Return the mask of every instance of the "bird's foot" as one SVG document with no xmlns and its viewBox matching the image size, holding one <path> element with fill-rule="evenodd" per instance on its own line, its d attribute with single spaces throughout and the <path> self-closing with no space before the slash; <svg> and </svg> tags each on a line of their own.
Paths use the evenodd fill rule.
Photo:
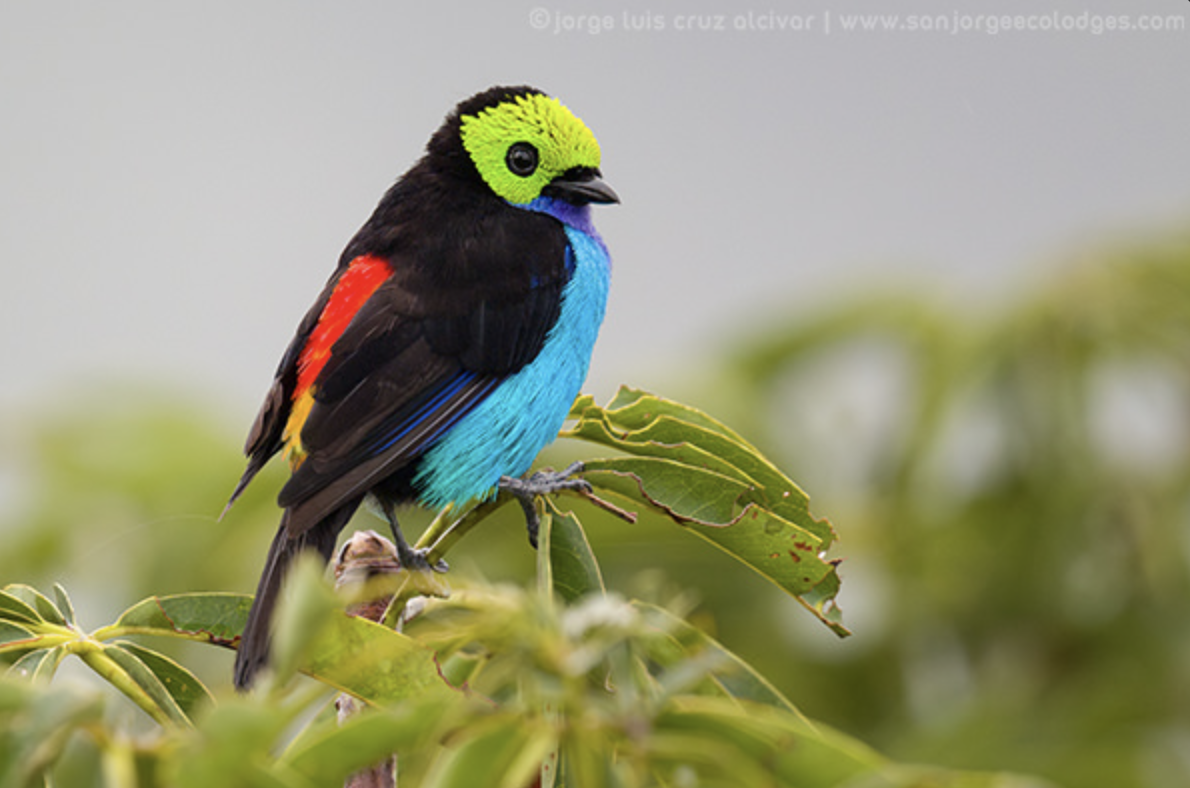
<svg viewBox="0 0 1190 788">
<path fill-rule="evenodd" d="M 431 548 L 412 548 L 402 538 L 397 544 L 398 559 L 401 567 L 406 570 L 423 571 L 432 571 L 444 574 L 450 568 L 444 559 L 440 559 L 432 565 L 427 558 Z"/>
<path fill-rule="evenodd" d="M 516 498 L 524 511 L 530 544 L 536 549 L 538 545 L 538 535 L 540 524 L 535 505 L 535 497 L 542 495 L 548 495 L 563 491 L 592 492 L 592 486 L 584 479 L 576 476 L 584 470 L 584 464 L 579 460 L 561 471 L 545 470 L 539 471 L 526 478 L 501 477 L 498 487 Z"/>
<path fill-rule="evenodd" d="M 441 573 L 447 572 L 449 568 L 446 562 L 441 559 L 432 566 L 428 560 L 429 548 L 423 548 L 419 549 L 411 547 L 405 538 L 400 527 L 393 502 L 386 497 L 371 495 L 370 499 L 378 508 L 390 528 L 400 567 L 405 570 L 422 571 L 432 570 Z"/>
</svg>

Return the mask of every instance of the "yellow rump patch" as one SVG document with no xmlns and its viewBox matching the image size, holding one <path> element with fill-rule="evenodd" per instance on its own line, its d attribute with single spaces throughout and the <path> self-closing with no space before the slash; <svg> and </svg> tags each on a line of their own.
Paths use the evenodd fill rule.
<svg viewBox="0 0 1190 788">
<path fill-rule="evenodd" d="M 300 433 L 314 402 L 313 387 L 310 387 L 300 395 L 293 405 L 282 435 L 282 439 L 285 447 L 283 455 L 293 469 L 299 467 L 306 457 L 306 453 L 301 443 Z"/>
</svg>

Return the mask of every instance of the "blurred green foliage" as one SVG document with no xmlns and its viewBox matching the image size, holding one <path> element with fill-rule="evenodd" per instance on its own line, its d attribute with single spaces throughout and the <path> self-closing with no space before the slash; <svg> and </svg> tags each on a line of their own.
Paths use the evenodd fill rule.
<svg viewBox="0 0 1190 788">
<path fill-rule="evenodd" d="M 786 674 L 814 678 L 783 686 L 807 713 L 841 727 L 899 758 L 980 768 L 1008 768 L 1040 774 L 1070 786 L 1180 786 L 1190 782 L 1190 239 L 1184 236 L 1085 255 L 1024 297 L 1003 306 L 966 311 L 913 294 L 861 298 L 766 329 L 731 355 L 714 408 L 816 495 L 816 509 L 844 524 L 841 604 L 856 637 L 826 646 L 812 633 L 784 639 L 779 652 Z M 761 646 L 742 649 L 769 676 L 782 671 Z"/>
<path fill-rule="evenodd" d="M 839 600 L 853 636 L 841 641 L 802 612 L 796 602 L 711 546 L 648 514 L 633 526 L 606 515 L 582 517 L 608 587 L 649 603 L 694 597 L 690 620 L 744 658 L 805 712 L 901 761 L 1039 774 L 1065 786 L 1162 788 L 1190 784 L 1190 416 L 1190 238 L 1181 237 L 1080 258 L 1048 283 L 1002 308 L 955 309 L 914 292 L 869 295 L 789 319 L 750 315 L 758 328 L 710 368 L 712 384 L 678 394 L 710 410 L 763 450 L 814 496 L 814 510 L 839 524 L 842 588 Z M 275 524 L 280 469 L 272 468 L 221 522 L 218 515 L 240 469 L 238 430 L 195 403 L 112 388 L 5 425 L 0 466 L 17 494 L 0 516 L 0 581 L 68 585 L 82 620 L 106 621 L 148 595 L 213 590 L 250 591 Z M 535 569 L 519 515 L 508 507 L 451 552 L 453 573 L 462 578 L 529 583 Z M 230 652 L 190 647 L 180 659 L 222 697 L 230 678 Z M 69 724 L 90 726 L 101 707 L 74 696 L 60 705 Z M 558 467 L 586 452 L 565 441 L 542 460 Z M 136 744 L 113 770 L 144 768 Z M 412 531 L 429 517 L 410 512 Z M 355 527 L 375 525 L 362 514 Z"/>
<path fill-rule="evenodd" d="M 396 753 L 401 784 L 440 788 L 489 788 L 681 785 L 924 788 L 1046 788 L 1042 782 L 1004 774 L 981 774 L 896 764 L 842 733 L 811 722 L 761 676 L 712 639 L 662 606 L 631 602 L 599 588 L 597 565 L 572 516 L 549 513 L 542 520 L 538 589 L 465 583 L 447 599 L 424 599 L 402 633 L 341 612 L 343 600 L 329 590 L 316 560 L 298 562 L 281 606 L 273 666 L 250 696 L 212 698 L 183 666 L 121 638 L 133 634 L 225 642 L 243 627 L 251 597 L 229 594 L 188 594 L 146 599 L 109 624 L 88 634 L 74 617 L 66 591 L 55 586 L 53 600 L 28 586 L 8 585 L 0 593 L 0 653 L 25 652 L 0 681 L 0 787 L 57 784 L 122 788 L 166 786 L 335 786 Z M 104 724 L 104 702 L 92 692 L 53 684 L 46 666 L 74 654 L 160 724 L 154 736 L 130 737 L 125 726 Z M 330 687 L 368 702 L 345 717 Z M 382 576 L 399 585 L 414 578 L 399 571 Z M 292 681 L 297 667 L 321 683 Z M 561 589 L 589 591 L 568 601 Z M 76 741 L 92 746 L 80 753 L 67 751 Z M 550 546 L 562 541 L 566 560 Z"/>
</svg>

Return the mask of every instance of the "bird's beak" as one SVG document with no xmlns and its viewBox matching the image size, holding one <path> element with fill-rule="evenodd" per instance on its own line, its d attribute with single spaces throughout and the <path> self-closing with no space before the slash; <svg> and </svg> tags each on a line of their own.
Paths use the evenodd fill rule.
<svg viewBox="0 0 1190 788">
<path fill-rule="evenodd" d="M 601 179 L 599 170 L 594 168 L 580 168 L 566 172 L 556 178 L 541 191 L 544 196 L 559 198 L 576 205 L 582 205 L 590 203 L 619 203 L 620 199 L 614 190 Z"/>
</svg>

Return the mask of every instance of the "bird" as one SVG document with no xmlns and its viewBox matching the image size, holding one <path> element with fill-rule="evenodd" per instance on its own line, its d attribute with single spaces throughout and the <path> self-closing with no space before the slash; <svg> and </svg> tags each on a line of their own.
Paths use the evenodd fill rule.
<svg viewBox="0 0 1190 788">
<path fill-rule="evenodd" d="M 494 86 L 458 103 L 428 140 L 424 153 L 384 194 L 370 217 L 349 241 L 320 295 L 298 325 L 245 442 L 247 465 L 227 504 L 226 512 L 267 462 L 280 452 L 291 472 L 276 498 L 282 512 L 238 646 L 233 678 L 236 688 L 247 691 L 269 660 L 273 613 L 288 566 L 306 550 L 330 559 L 339 533 L 363 503 L 380 513 L 390 526 L 403 567 L 427 569 L 426 551 L 411 548 L 401 533 L 395 510 L 408 504 L 435 508 L 491 498 L 503 489 L 522 502 L 532 543 L 537 546 L 533 496 L 585 486 L 577 467 L 527 475 L 539 451 L 555 438 L 583 384 L 606 308 L 612 266 L 607 247 L 592 223 L 590 206 L 621 201 L 601 175 L 601 149 L 591 130 L 559 100 L 532 86 Z"/>
</svg>

